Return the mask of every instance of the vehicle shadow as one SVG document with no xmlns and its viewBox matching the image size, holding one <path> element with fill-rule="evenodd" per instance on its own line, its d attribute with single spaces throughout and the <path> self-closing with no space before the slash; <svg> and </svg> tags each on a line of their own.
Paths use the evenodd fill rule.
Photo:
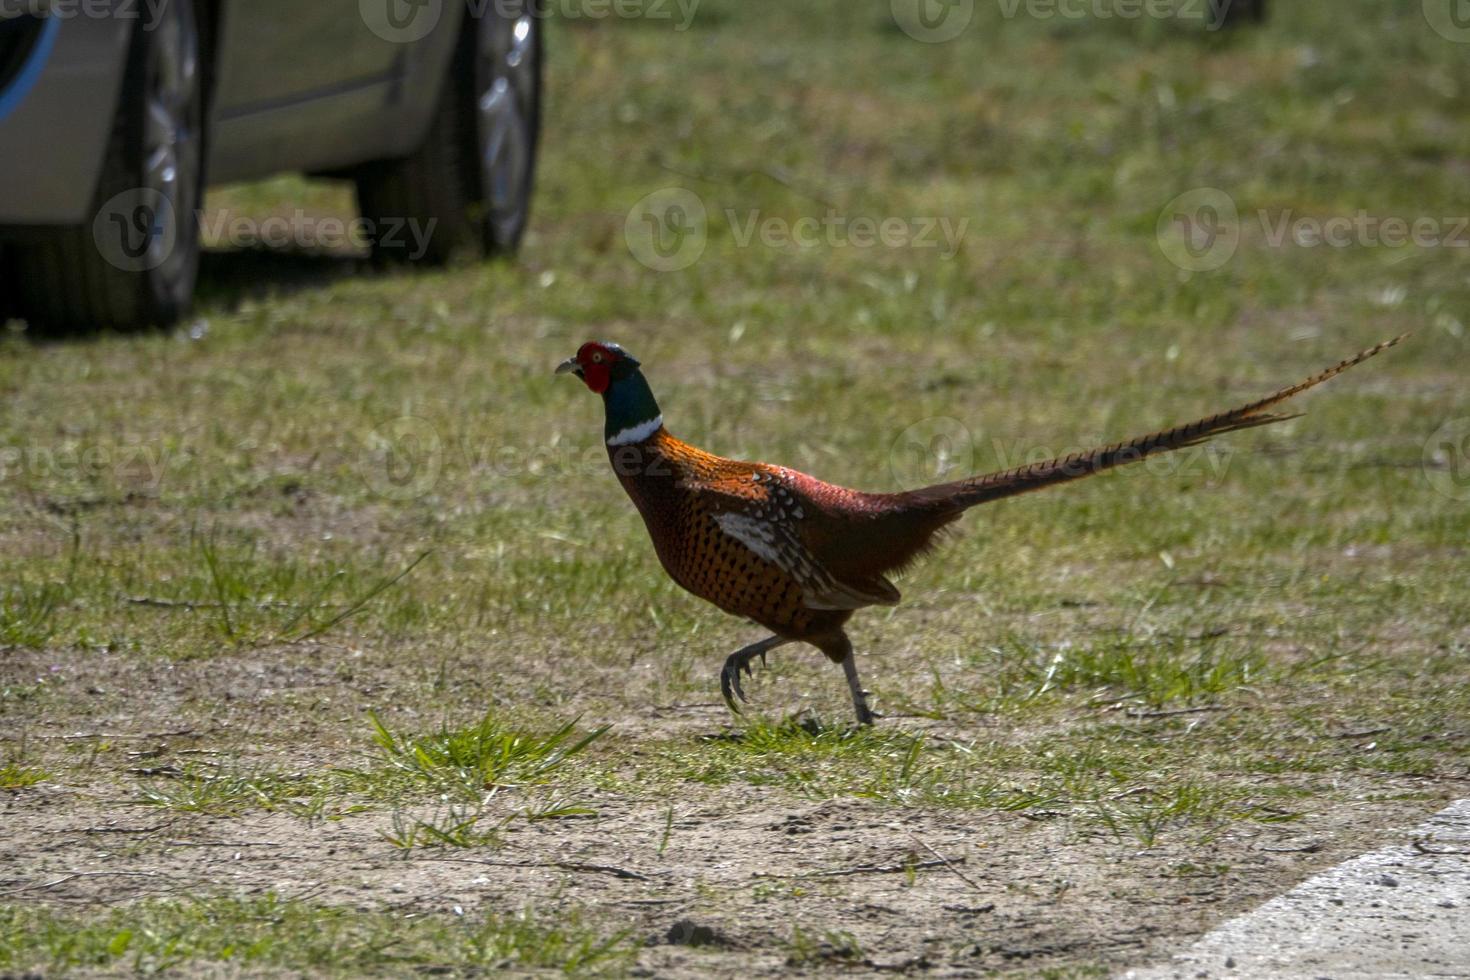
<svg viewBox="0 0 1470 980">
<path fill-rule="evenodd" d="M 365 253 L 313 251 L 256 246 L 248 248 L 207 249 L 202 253 L 195 299 L 196 310 L 220 309 L 228 312 L 246 301 L 293 294 L 320 289 L 347 278 L 375 275 L 380 271 Z"/>
<path fill-rule="evenodd" d="M 169 329 L 187 329 L 191 321 L 217 314 L 229 315 L 245 303 L 277 299 L 326 288 L 344 280 L 373 278 L 403 272 L 399 267 L 385 267 L 373 261 L 367 252 L 311 250 L 262 246 L 240 248 L 205 248 L 201 254 L 199 273 L 194 294 L 193 310 L 180 325 Z M 26 323 L 8 303 L 0 281 L 0 338 L 11 336 L 31 345 L 44 346 L 92 342 L 108 332 L 84 328 L 37 327 Z"/>
</svg>

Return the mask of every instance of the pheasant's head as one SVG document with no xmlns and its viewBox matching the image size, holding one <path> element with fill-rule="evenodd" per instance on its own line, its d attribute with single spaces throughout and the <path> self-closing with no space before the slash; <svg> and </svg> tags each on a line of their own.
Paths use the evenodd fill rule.
<svg viewBox="0 0 1470 980">
<path fill-rule="evenodd" d="M 640 362 L 617 344 L 608 342 L 587 342 L 573 355 L 555 369 L 558 374 L 571 373 L 580 377 L 590 390 L 603 396 L 606 416 L 605 432 L 608 445 L 619 446 L 643 441 L 662 427 L 662 418 L 656 401 L 640 369 Z"/>
<path fill-rule="evenodd" d="M 577 354 L 561 363 L 556 370 L 556 374 L 575 373 L 594 393 L 605 394 L 614 383 L 639 373 L 640 362 L 616 343 L 606 342 L 589 342 L 582 345 Z"/>
</svg>

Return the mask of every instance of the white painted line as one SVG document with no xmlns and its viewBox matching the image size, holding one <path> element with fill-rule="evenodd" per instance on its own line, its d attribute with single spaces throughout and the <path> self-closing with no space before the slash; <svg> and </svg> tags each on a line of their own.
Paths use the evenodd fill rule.
<svg viewBox="0 0 1470 980">
<path fill-rule="evenodd" d="M 1270 978 L 1274 980 L 1382 980 L 1386 978 L 1470 978 L 1470 801 L 1461 799 L 1406 835 L 1405 842 L 1359 856 L 1316 876 L 1245 915 L 1221 925 L 1165 965 L 1124 972 L 1126 980 L 1232 980 L 1236 978 Z M 1417 839 L 1436 854 L 1412 846 Z"/>
</svg>

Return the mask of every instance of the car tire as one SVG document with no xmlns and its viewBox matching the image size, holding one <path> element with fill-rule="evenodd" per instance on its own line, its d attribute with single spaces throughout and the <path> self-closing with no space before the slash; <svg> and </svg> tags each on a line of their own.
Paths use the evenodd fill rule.
<svg viewBox="0 0 1470 980">
<path fill-rule="evenodd" d="M 359 210 L 368 224 L 374 259 L 380 262 L 421 262 L 441 265 L 455 258 L 512 254 L 519 246 L 529 218 L 539 137 L 542 88 L 542 18 L 535 0 L 500 0 L 496 3 L 471 5 L 424 144 L 407 158 L 367 165 L 356 173 Z"/>
<path fill-rule="evenodd" d="M 141 21 L 133 31 L 116 113 L 88 220 L 84 225 L 39 229 L 11 250 L 18 314 L 40 333 L 103 329 L 125 330 L 170 325 L 189 312 L 199 265 L 199 208 L 203 185 L 204 137 L 204 88 L 199 25 L 193 0 L 165 0 L 156 23 L 145 29 Z"/>
</svg>

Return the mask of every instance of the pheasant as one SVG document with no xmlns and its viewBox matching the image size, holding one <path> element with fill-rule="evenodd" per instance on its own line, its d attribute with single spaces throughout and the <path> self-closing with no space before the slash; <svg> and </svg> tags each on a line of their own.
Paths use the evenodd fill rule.
<svg viewBox="0 0 1470 980">
<path fill-rule="evenodd" d="M 859 679 L 853 647 L 844 627 L 856 609 L 896 605 L 901 595 L 888 577 L 903 571 L 938 543 L 937 535 L 972 506 L 1092 475 L 1160 453 L 1195 445 L 1215 436 L 1297 417 L 1266 411 L 1401 342 L 1402 336 L 1368 349 L 1302 382 L 1235 409 L 1127 441 L 1012 469 L 900 493 L 868 493 L 837 486 L 785 467 L 721 458 L 681 441 L 666 430 L 658 404 L 636 358 L 615 343 L 587 342 L 555 372 L 575 374 L 605 402 L 605 441 L 613 470 L 644 520 L 661 564 L 678 585 L 729 613 L 757 623 L 772 635 L 735 651 L 726 659 L 720 677 L 722 694 L 731 711 L 740 712 L 734 697 L 747 701 L 740 674 L 752 675 L 754 660 L 795 641 L 812 645 L 843 668 L 859 725 L 870 725 L 875 717 Z"/>
</svg>

